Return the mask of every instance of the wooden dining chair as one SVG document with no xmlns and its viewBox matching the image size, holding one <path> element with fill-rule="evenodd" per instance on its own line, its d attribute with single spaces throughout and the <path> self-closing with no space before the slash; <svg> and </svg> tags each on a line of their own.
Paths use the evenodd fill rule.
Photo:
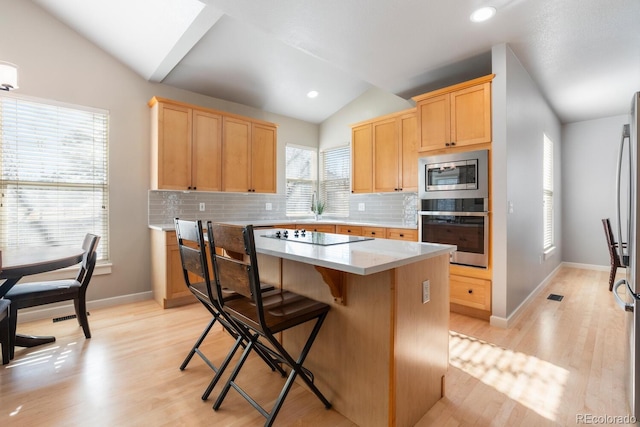
<svg viewBox="0 0 640 427">
<path fill-rule="evenodd" d="M 231 289 L 240 296 L 223 302 L 222 308 L 233 320 L 243 336 L 249 340 L 240 358 L 213 406 L 214 410 L 219 409 L 230 388 L 234 388 L 260 413 L 266 418 L 265 426 L 272 426 L 296 377 L 300 377 L 327 409 L 331 407 L 330 403 L 314 384 L 313 374 L 302 366 L 330 309 L 329 305 L 285 290 L 277 289 L 267 292 L 260 292 L 260 281 L 253 229 L 251 225 L 244 227 L 222 224 L 208 223 L 208 237 L 211 245 L 217 249 L 212 255 L 214 267 L 216 287 L 219 293 L 224 289 Z M 250 352 L 256 345 L 260 345 L 279 361 L 292 369 L 279 395 L 270 411 L 266 410 L 244 390 L 237 384 L 236 379 Z M 276 334 L 308 322 L 314 322 L 302 351 L 296 360 L 284 347 Z"/>
<path fill-rule="evenodd" d="M 93 274 L 97 258 L 96 250 L 101 237 L 93 234 L 86 234 L 82 246 L 84 253 L 80 267 L 75 279 L 56 280 L 19 284 L 15 286 L 4 296 L 11 301 L 10 310 L 10 357 L 14 358 L 17 321 L 17 313 L 19 309 L 66 301 L 73 299 L 76 317 L 87 339 L 91 338 L 86 305 L 86 293 Z"/>
<path fill-rule="evenodd" d="M 229 353 L 218 367 L 201 351 L 200 347 L 214 325 L 217 321 L 232 337 L 238 338 L 243 346 L 246 341 L 243 337 L 239 336 L 237 329 L 227 314 L 222 311 L 222 306 L 220 302 L 238 297 L 233 291 L 218 295 L 213 289 L 207 254 L 207 248 L 204 238 L 203 225 L 201 220 L 192 221 L 175 218 L 174 222 L 185 284 L 189 290 L 211 315 L 210 320 L 181 364 L 180 370 L 184 370 L 196 354 L 216 373 L 202 395 L 202 400 L 206 400 L 235 354 L 235 350 Z M 270 366 L 275 370 L 275 362 L 269 361 Z M 269 289 L 273 289 L 272 285 Z"/>
<path fill-rule="evenodd" d="M 609 279 L 609 291 L 612 291 L 618 267 L 626 268 L 628 259 L 623 255 L 623 260 L 620 259 L 619 252 L 619 243 L 615 241 L 609 218 L 604 218 L 602 222 L 607 242 L 608 249 L 610 257 L 610 266 L 611 264 Z M 621 244 L 622 249 L 626 248 L 626 242 Z"/>
<path fill-rule="evenodd" d="M 10 327 L 9 323 L 10 309 L 11 300 L 0 298 L 0 343 L 2 346 L 2 361 L 3 365 L 9 363 L 10 359 L 10 347 L 11 343 L 10 336 Z"/>
</svg>

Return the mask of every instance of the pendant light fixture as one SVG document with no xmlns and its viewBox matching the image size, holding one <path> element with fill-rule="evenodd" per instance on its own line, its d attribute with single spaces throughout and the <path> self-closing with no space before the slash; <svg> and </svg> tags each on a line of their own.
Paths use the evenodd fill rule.
<svg viewBox="0 0 640 427">
<path fill-rule="evenodd" d="M 0 90 L 8 91 L 18 89 L 18 80 L 17 65 L 4 61 L 0 61 Z"/>
</svg>

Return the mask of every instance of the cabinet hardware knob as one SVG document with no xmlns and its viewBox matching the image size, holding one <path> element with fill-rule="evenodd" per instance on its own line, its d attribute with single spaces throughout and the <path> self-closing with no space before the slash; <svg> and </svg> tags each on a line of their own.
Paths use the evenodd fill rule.
<svg viewBox="0 0 640 427">
<path fill-rule="evenodd" d="M 404 234 L 399 234 L 400 237 L 404 237 Z"/>
<path fill-rule="evenodd" d="M 468 291 L 469 294 L 472 294 L 473 292 L 472 288 L 471 290 L 470 288 Z"/>
<path fill-rule="evenodd" d="M 451 146 L 455 146 L 456 143 L 455 142 L 451 142 Z"/>
<path fill-rule="evenodd" d="M 449 147 L 450 145 L 450 143 L 445 143 L 445 146 Z"/>
</svg>

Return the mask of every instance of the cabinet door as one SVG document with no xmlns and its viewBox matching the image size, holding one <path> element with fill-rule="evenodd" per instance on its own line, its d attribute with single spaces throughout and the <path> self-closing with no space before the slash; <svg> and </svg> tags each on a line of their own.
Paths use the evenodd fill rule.
<svg viewBox="0 0 640 427">
<path fill-rule="evenodd" d="M 337 225 L 336 228 L 336 233 L 339 234 L 348 234 L 352 235 L 361 236 L 362 234 L 362 226 Z"/>
<path fill-rule="evenodd" d="M 192 118 L 192 112 L 190 108 L 168 104 L 160 103 L 158 107 L 158 180 L 157 185 L 159 189 L 174 190 L 184 190 L 191 189 L 191 158 L 192 128 L 191 124 Z"/>
<path fill-rule="evenodd" d="M 394 118 L 378 121 L 372 124 L 373 139 L 373 192 L 388 192 L 399 191 L 398 179 L 399 177 L 399 170 L 398 127 L 398 121 Z"/>
<path fill-rule="evenodd" d="M 416 114 L 403 115 L 399 119 L 400 122 L 399 127 L 400 136 L 399 137 L 400 145 L 399 149 L 401 158 L 400 161 L 401 166 L 400 170 L 399 185 L 401 191 L 409 191 L 418 192 L 418 140 L 417 119 Z"/>
<path fill-rule="evenodd" d="M 222 183 L 224 191 L 237 192 L 245 192 L 250 191 L 251 187 L 250 176 L 250 163 L 251 123 L 247 121 L 229 117 L 224 117 L 223 124 L 222 175 Z"/>
<path fill-rule="evenodd" d="M 377 238 L 386 238 L 386 229 L 382 227 L 375 227 L 363 226 L 362 229 L 362 236 Z"/>
<path fill-rule="evenodd" d="M 352 128 L 352 193 L 368 193 L 372 191 L 373 165 L 372 138 L 372 124 L 368 124 Z"/>
<path fill-rule="evenodd" d="M 222 116 L 198 110 L 193 110 L 192 172 L 192 186 L 194 190 L 213 191 L 220 191 L 222 188 L 221 182 L 222 178 L 221 166 L 222 158 Z"/>
<path fill-rule="evenodd" d="M 456 146 L 463 146 L 481 143 L 491 142 L 491 88 L 490 83 L 485 83 L 457 91 L 451 93 L 451 139 L 455 142 Z"/>
<path fill-rule="evenodd" d="M 418 123 L 420 138 L 420 148 L 422 151 L 439 149 L 444 148 L 452 141 L 450 132 L 451 126 L 451 120 L 450 115 L 451 111 L 449 94 L 437 96 L 420 101 L 418 105 Z"/>
<path fill-rule="evenodd" d="M 276 152 L 277 136 L 275 127 L 254 123 L 252 127 L 251 166 L 251 189 L 256 192 L 263 193 L 276 193 Z"/>
<path fill-rule="evenodd" d="M 177 244 L 175 245 L 167 245 L 167 282 L 166 299 L 169 301 L 181 297 L 185 297 L 191 295 L 191 293 L 187 287 L 184 279 L 179 248 Z"/>
<path fill-rule="evenodd" d="M 491 311 L 491 281 L 478 278 L 450 275 L 450 302 L 482 310 Z"/>
<path fill-rule="evenodd" d="M 386 233 L 386 238 L 389 239 L 401 240 L 414 241 L 418 241 L 418 233 L 417 229 L 392 228 L 387 228 Z"/>
</svg>

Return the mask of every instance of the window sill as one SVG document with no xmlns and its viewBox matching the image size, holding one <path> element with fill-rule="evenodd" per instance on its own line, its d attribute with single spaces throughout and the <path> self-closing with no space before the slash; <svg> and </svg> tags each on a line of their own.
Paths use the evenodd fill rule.
<svg viewBox="0 0 640 427">
<path fill-rule="evenodd" d="M 69 279 L 72 279 L 76 277 L 80 265 L 75 265 L 73 266 L 53 271 L 29 276 L 23 277 L 25 278 L 20 281 L 26 283 L 30 282 Z M 97 263 L 94 269 L 93 276 L 105 275 L 111 273 L 112 262 L 108 261 L 103 261 Z"/>
<path fill-rule="evenodd" d="M 546 260 L 552 257 L 554 254 L 556 250 L 556 248 L 557 247 L 553 246 L 549 248 L 548 248 L 543 251 L 543 259 Z"/>
</svg>

